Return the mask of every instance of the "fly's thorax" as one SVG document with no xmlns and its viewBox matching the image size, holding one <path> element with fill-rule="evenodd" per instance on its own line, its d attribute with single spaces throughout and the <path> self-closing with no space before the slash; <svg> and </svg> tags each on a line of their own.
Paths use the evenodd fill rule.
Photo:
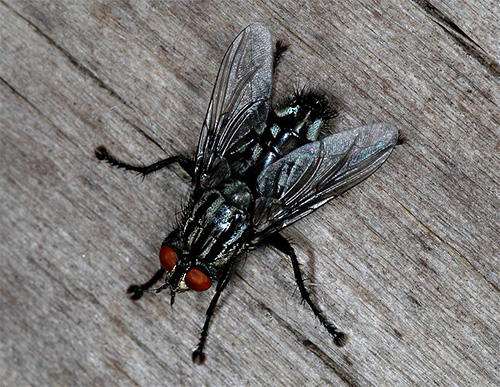
<svg viewBox="0 0 500 387">
<path fill-rule="evenodd" d="M 234 179 L 230 179 L 221 184 L 217 189 L 227 202 L 232 204 L 234 206 L 243 211 L 248 211 L 250 207 L 253 203 L 253 196 L 251 192 L 246 183 Z"/>
<path fill-rule="evenodd" d="M 181 230 L 182 236 L 185 246 L 189 253 L 199 264 L 208 266 L 213 269 L 221 267 L 232 257 L 240 253 L 244 247 L 244 242 L 242 238 L 249 225 L 249 216 L 248 211 L 253 201 L 252 196 L 248 188 L 244 183 L 234 180 L 225 182 L 216 188 L 205 191 L 191 207 Z"/>
<path fill-rule="evenodd" d="M 170 288 L 172 292 L 172 303 L 176 293 L 189 290 L 202 291 L 207 290 L 216 278 L 220 269 L 233 257 L 241 253 L 247 247 L 242 238 L 249 224 L 249 208 L 253 208 L 253 197 L 245 183 L 235 180 L 226 180 L 216 188 L 208 190 L 201 190 L 196 193 L 193 200 L 186 210 L 178 228 L 171 232 L 165 239 L 160 250 L 160 263 L 166 273 L 166 281 L 161 289 Z"/>
</svg>

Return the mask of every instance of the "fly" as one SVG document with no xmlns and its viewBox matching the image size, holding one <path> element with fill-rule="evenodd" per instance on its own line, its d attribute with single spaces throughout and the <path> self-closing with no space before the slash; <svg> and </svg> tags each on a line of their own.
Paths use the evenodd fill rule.
<svg viewBox="0 0 500 387">
<path fill-rule="evenodd" d="M 356 185 L 377 170 L 389 156 L 398 141 L 398 131 L 390 124 L 376 124 L 348 130 L 318 140 L 321 130 L 334 113 L 324 96 L 311 92 L 298 92 L 285 104 L 278 108 L 271 108 L 270 100 L 273 74 L 285 47 L 278 42 L 274 51 L 269 29 L 265 25 L 256 23 L 248 26 L 234 40 L 224 56 L 206 114 L 194 160 L 183 156 L 174 156 L 145 167 L 129 165 L 111 156 L 102 145 L 95 150 L 97 158 L 117 167 L 135 171 L 145 176 L 173 163 L 178 163 L 192 178 L 192 194 L 179 224 L 163 241 L 159 254 L 160 268 L 150 280 L 141 285 L 131 285 L 126 292 L 135 301 L 165 275 L 165 281 L 155 292 L 169 289 L 172 305 L 177 293 L 190 290 L 206 291 L 216 282 L 215 293 L 208 308 L 198 343 L 192 354 L 193 361 L 200 364 L 205 360 L 204 351 L 211 319 L 220 296 L 228 283 L 237 259 L 246 251 L 264 244 L 270 245 L 290 257 L 296 282 L 302 297 L 339 347 L 346 344 L 348 336 L 337 328 L 311 299 L 305 286 L 294 249 L 279 232 L 325 203 Z"/>
</svg>

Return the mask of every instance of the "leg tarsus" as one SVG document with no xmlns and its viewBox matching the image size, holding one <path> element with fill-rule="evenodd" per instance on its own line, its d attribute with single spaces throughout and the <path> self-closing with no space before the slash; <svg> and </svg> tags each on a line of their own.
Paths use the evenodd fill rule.
<svg viewBox="0 0 500 387">
<path fill-rule="evenodd" d="M 193 362 L 200 365 L 204 363 L 205 359 L 204 349 L 208 335 L 208 332 L 212 316 L 213 316 L 216 305 L 221 294 L 224 289 L 229 281 L 232 269 L 234 263 L 231 260 L 224 268 L 219 277 L 217 284 L 216 291 L 207 310 L 206 315 L 205 322 L 202 329 L 197 347 L 193 350 L 192 357 Z"/>
<path fill-rule="evenodd" d="M 398 137 L 396 145 L 401 145 L 406 143 L 407 142 L 407 138 L 406 137 L 401 130 L 398 130 Z"/>
<path fill-rule="evenodd" d="M 283 42 L 279 40 L 276 43 L 274 55 L 273 60 L 273 72 L 277 70 L 276 69 L 280 62 L 284 53 L 288 50 L 288 45 Z"/>
<path fill-rule="evenodd" d="M 340 331 L 330 322 L 319 308 L 319 307 L 314 304 L 311 299 L 309 293 L 305 287 L 297 258 L 294 249 L 286 239 L 281 235 L 277 233 L 271 235 L 267 241 L 270 245 L 276 248 L 276 249 L 289 256 L 291 260 L 296 282 L 300 292 L 303 301 L 307 303 L 321 323 L 332 337 L 336 345 L 340 347 L 344 346 L 348 340 L 348 335 Z"/>
<path fill-rule="evenodd" d="M 165 272 L 163 268 L 161 268 L 154 274 L 152 278 L 145 283 L 140 285 L 134 284 L 130 285 L 127 289 L 127 293 L 130 299 L 135 300 L 133 301 L 140 299 L 145 291 L 146 291 L 154 285 L 161 277 L 164 273 Z"/>
<path fill-rule="evenodd" d="M 120 161 L 110 154 L 104 146 L 100 146 L 95 149 L 95 156 L 100 160 L 102 160 L 116 167 L 137 172 L 144 176 L 163 168 L 174 163 L 178 163 L 192 178 L 194 174 L 194 162 L 186 157 L 180 156 L 174 156 L 160 161 L 148 166 L 136 166 Z"/>
</svg>

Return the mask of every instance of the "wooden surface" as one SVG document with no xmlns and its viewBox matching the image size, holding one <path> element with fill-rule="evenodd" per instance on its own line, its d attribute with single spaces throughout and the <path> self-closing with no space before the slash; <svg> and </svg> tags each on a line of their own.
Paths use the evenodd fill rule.
<svg viewBox="0 0 500 387">
<path fill-rule="evenodd" d="M 44 385 L 211 385 L 500 385 L 499 157 L 500 99 L 500 4 L 497 0 L 391 1 L 244 2 L 231 5 L 212 1 L 70 2 L 0 0 L 0 143 L 1 247 L 0 384 L 5 386 Z M 373 177 L 284 232 L 293 240 L 315 298 L 334 321 L 351 336 L 347 347 L 336 349 L 307 308 L 300 304 L 289 260 L 267 247 L 250 253 L 229 284 L 218 309 L 208 343 L 206 365 L 196 367 L 190 359 L 212 293 L 179 295 L 172 309 L 167 295 L 149 296 L 134 304 L 123 293 L 129 283 L 146 279 L 157 268 L 157 251 L 189 193 L 189 178 L 176 166 L 143 180 L 95 160 L 92 150 L 101 143 L 129 162 L 148 163 L 176 154 L 193 154 L 220 61 L 228 45 L 240 30 L 253 21 L 262 21 L 291 46 L 276 79 L 275 96 L 287 96 L 296 84 L 320 87 L 340 99 L 343 111 L 332 127 L 334 131 L 380 121 L 394 122 L 408 139 Z"/>
</svg>

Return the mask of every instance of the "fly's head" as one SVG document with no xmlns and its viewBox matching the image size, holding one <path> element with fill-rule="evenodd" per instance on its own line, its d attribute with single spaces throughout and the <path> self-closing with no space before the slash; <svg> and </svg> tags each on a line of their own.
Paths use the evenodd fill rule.
<svg viewBox="0 0 500 387">
<path fill-rule="evenodd" d="M 200 262 L 197 257 L 188 250 L 178 232 L 174 231 L 165 239 L 160 249 L 159 256 L 160 263 L 166 274 L 165 284 L 158 289 L 157 292 L 170 288 L 171 294 L 171 304 L 174 303 L 176 293 L 190 290 L 199 291 L 204 291 L 209 289 L 212 284 L 212 278 L 215 273 L 207 265 Z"/>
</svg>

